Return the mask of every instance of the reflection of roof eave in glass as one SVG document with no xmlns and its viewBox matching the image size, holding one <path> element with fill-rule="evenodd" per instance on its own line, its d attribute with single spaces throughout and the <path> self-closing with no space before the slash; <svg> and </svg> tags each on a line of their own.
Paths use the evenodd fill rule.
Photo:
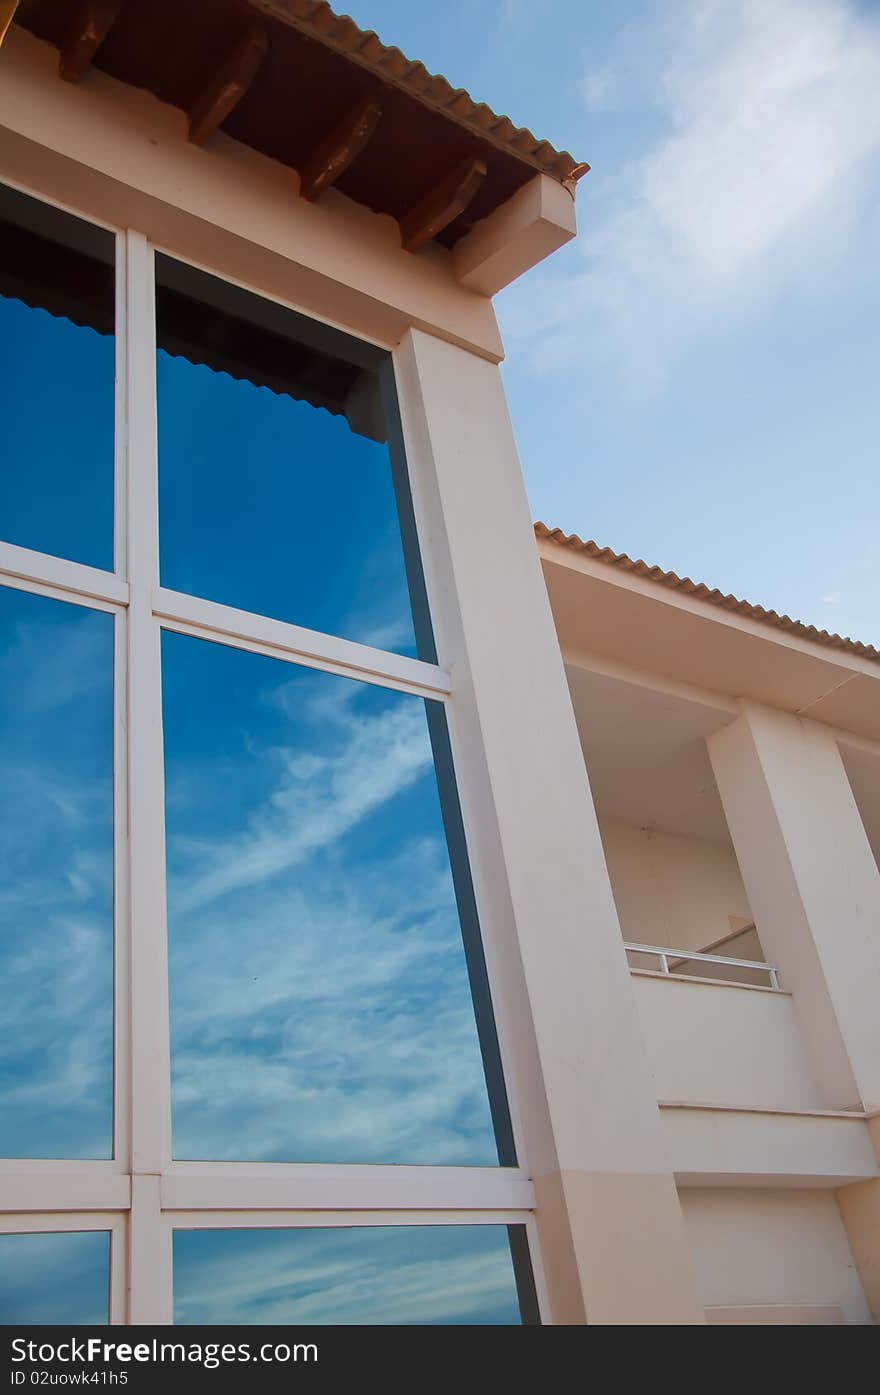
<svg viewBox="0 0 880 1395">
<path fill-rule="evenodd" d="M 386 438 L 377 371 L 388 357 L 387 352 L 162 254 L 157 254 L 156 271 L 159 347 L 171 355 L 308 404 L 345 418 L 352 432 L 382 443 Z"/>
<path fill-rule="evenodd" d="M 405 225 L 405 244 L 414 248 L 433 238 L 450 247 L 540 173 L 570 188 L 589 167 L 488 108 L 356 25 L 315 0 L 201 0 L 152 0 L 150 5 L 107 6 L 107 23 L 100 34 L 77 31 L 67 0 L 23 0 L 17 22 L 60 49 L 62 75 L 78 81 L 91 62 L 117 80 L 142 88 L 190 114 L 190 138 L 204 145 L 217 129 L 299 172 L 304 196 L 315 199 L 333 184 L 348 197 Z"/>
<path fill-rule="evenodd" d="M 114 235 L 5 186 L 0 186 L 0 294 L 107 336 L 114 334 Z"/>
</svg>

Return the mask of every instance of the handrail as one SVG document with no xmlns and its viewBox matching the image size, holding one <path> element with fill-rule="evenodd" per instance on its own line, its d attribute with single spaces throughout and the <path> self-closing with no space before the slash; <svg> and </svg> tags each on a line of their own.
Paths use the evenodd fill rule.
<svg viewBox="0 0 880 1395">
<path fill-rule="evenodd" d="M 754 961 L 685 950 L 628 942 L 624 942 L 624 951 L 646 954 L 659 958 L 663 975 L 670 975 L 669 961 L 671 957 L 682 962 L 695 961 L 719 964 L 724 966 L 755 970 L 768 973 L 770 981 L 770 987 L 775 990 L 779 990 L 778 970 L 776 966 L 760 961 Z"/>
</svg>

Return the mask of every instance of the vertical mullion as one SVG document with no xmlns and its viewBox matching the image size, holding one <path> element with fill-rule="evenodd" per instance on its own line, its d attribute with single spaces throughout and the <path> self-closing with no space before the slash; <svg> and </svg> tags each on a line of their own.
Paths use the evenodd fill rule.
<svg viewBox="0 0 880 1395">
<path fill-rule="evenodd" d="M 115 254 L 115 390 L 114 481 L 114 573 L 123 580 L 127 574 L 127 518 L 126 505 L 127 483 L 127 445 L 128 441 L 127 422 L 127 295 L 126 234 L 119 232 L 116 237 Z"/>
<path fill-rule="evenodd" d="M 152 248 L 140 232 L 128 232 L 126 239 L 126 561 L 130 593 L 128 620 L 128 764 L 131 1065 L 130 1091 L 132 1202 L 129 1242 L 129 1322 L 149 1321 L 170 1302 L 170 1296 L 155 1292 L 158 1274 L 154 1260 L 154 1233 L 160 1225 L 159 1178 L 170 1160 L 170 1064 L 165 891 L 163 746 L 162 741 L 160 629 L 152 613 L 152 592 L 159 582 L 158 497 L 154 268 Z"/>
<path fill-rule="evenodd" d="M 120 1325 L 126 1322 L 126 1314 L 128 1227 L 127 1217 L 114 1221 L 110 1233 L 110 1265 L 109 1288 L 109 1325 Z"/>
<path fill-rule="evenodd" d="M 117 611 L 114 620 L 114 729 L 113 752 L 114 824 L 114 1078 L 113 1157 L 118 1166 L 130 1167 L 130 1025 L 127 1007 L 129 996 L 128 814 L 127 741 L 127 629 L 125 616 Z M 120 579 L 126 576 L 126 450 L 127 446 L 126 323 L 126 237 L 120 231 L 115 240 L 115 297 L 114 482 L 114 572 Z"/>
<path fill-rule="evenodd" d="M 173 1323 L 172 1227 L 170 1218 L 161 1212 L 161 1178 L 142 1174 L 133 1176 L 129 1236 L 130 1275 L 128 1311 L 128 1323 L 135 1325 L 167 1325 Z"/>
<path fill-rule="evenodd" d="M 118 1169 L 129 1171 L 131 1154 L 131 1036 L 129 1014 L 129 987 L 131 981 L 128 808 L 127 677 L 128 648 L 127 639 L 127 615 L 117 610 L 114 617 L 113 827 L 113 1028 L 114 1046 L 113 1097 L 113 1159 Z"/>
</svg>

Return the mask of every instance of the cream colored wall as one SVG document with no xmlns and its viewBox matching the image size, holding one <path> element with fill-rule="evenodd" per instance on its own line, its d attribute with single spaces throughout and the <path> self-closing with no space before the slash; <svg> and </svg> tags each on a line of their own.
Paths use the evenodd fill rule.
<svg viewBox="0 0 880 1395">
<path fill-rule="evenodd" d="M 634 975 L 632 982 L 659 1100 L 795 1109 L 820 1109 L 822 1102 L 789 995 L 697 982 L 673 981 Z"/>
<path fill-rule="evenodd" d="M 600 818 L 600 830 L 624 938 L 631 941 L 698 950 L 731 933 L 731 915 L 741 922 L 751 920 L 751 912 L 732 846 L 645 830 L 627 824 Z M 748 957 L 740 944 L 735 953 Z"/>
<path fill-rule="evenodd" d="M 683 1189 L 681 1201 L 695 1259 L 703 1302 L 706 1306 L 789 1305 L 839 1305 L 846 1323 L 869 1323 L 870 1317 L 834 1194 L 825 1190 Z"/>
</svg>

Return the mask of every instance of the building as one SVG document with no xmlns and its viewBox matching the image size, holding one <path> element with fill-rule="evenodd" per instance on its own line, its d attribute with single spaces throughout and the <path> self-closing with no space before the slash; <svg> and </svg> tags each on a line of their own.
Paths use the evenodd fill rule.
<svg viewBox="0 0 880 1395">
<path fill-rule="evenodd" d="M 0 472 L 0 734 L 6 798 L 0 825 L 0 938 L 5 1007 L 0 1018 L 0 1320 L 97 1323 L 539 1323 L 868 1322 L 879 1313 L 880 1211 L 880 718 L 878 654 L 538 526 L 537 549 L 501 384 L 493 294 L 574 236 L 574 186 L 585 168 L 313 0 L 221 0 L 197 4 L 0 0 L 0 328 L 4 448 Z"/>
</svg>

